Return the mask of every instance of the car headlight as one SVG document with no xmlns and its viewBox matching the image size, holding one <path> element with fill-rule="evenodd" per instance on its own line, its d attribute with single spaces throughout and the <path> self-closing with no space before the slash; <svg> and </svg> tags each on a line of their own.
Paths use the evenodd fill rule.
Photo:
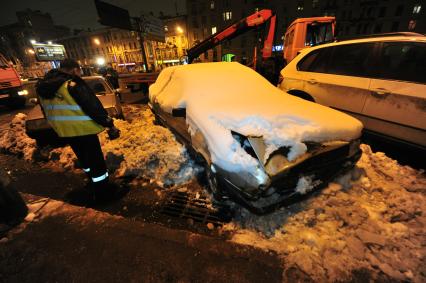
<svg viewBox="0 0 426 283">
<path fill-rule="evenodd" d="M 24 89 L 25 90 L 18 91 L 18 95 L 23 96 L 24 95 L 28 95 L 29 94 L 28 90 Z"/>
</svg>

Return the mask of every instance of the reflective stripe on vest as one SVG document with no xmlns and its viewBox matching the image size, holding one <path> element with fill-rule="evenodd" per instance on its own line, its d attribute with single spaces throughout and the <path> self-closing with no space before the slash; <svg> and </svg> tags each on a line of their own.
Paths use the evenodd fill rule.
<svg viewBox="0 0 426 283">
<path fill-rule="evenodd" d="M 71 81 L 67 81 L 58 89 L 54 97 L 50 99 L 47 99 L 40 97 L 40 102 L 43 108 L 46 118 L 51 126 L 60 137 L 69 137 L 97 134 L 105 129 L 102 126 L 98 124 L 89 117 L 75 101 L 68 91 L 68 83 Z"/>
</svg>

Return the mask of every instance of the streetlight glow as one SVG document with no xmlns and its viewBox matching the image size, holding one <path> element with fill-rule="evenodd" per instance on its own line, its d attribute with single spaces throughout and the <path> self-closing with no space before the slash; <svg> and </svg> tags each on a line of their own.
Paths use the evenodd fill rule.
<svg viewBox="0 0 426 283">
<path fill-rule="evenodd" d="M 46 42 L 50 45 L 52 44 L 52 41 L 50 41 Z"/>
<path fill-rule="evenodd" d="M 179 26 L 178 27 L 177 25 L 176 30 L 178 33 L 183 33 L 183 29 Z"/>
<path fill-rule="evenodd" d="M 101 66 L 105 64 L 105 59 L 101 57 L 98 57 L 96 60 L 97 65 Z"/>
<path fill-rule="evenodd" d="M 96 45 L 100 45 L 100 40 L 98 38 L 94 38 L 93 41 Z"/>
<path fill-rule="evenodd" d="M 28 53 L 33 54 L 35 54 L 35 51 L 32 49 L 28 49 L 28 51 L 27 49 Z"/>
<path fill-rule="evenodd" d="M 35 44 L 36 42 L 36 40 L 32 39 L 30 41 L 31 44 Z"/>
</svg>

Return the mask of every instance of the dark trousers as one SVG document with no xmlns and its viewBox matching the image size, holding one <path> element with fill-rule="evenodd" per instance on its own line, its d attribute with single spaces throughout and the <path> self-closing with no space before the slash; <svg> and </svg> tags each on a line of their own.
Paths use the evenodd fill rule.
<svg viewBox="0 0 426 283">
<path fill-rule="evenodd" d="M 85 135 L 87 136 L 70 137 L 66 138 L 78 159 L 82 168 L 91 178 L 94 183 L 108 180 L 107 175 L 107 168 L 100 144 L 99 139 L 97 135 Z"/>
</svg>

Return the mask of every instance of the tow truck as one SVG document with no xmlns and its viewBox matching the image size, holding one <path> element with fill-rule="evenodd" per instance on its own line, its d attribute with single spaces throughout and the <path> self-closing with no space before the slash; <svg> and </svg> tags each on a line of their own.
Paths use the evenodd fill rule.
<svg viewBox="0 0 426 283">
<path fill-rule="evenodd" d="M 20 78 L 17 72 L 14 68 L 5 58 L 1 53 L 0 56 L 0 104 L 5 105 L 11 108 L 16 108 L 23 107 L 26 102 L 26 96 L 28 93 L 27 91 L 22 89 L 22 83 Z"/>
<path fill-rule="evenodd" d="M 283 55 L 286 63 L 288 63 L 299 54 L 302 49 L 325 43 L 335 41 L 335 24 L 336 22 L 335 17 L 312 17 L 310 18 L 298 18 L 292 22 L 285 33 L 284 40 L 284 50 Z"/>
</svg>

